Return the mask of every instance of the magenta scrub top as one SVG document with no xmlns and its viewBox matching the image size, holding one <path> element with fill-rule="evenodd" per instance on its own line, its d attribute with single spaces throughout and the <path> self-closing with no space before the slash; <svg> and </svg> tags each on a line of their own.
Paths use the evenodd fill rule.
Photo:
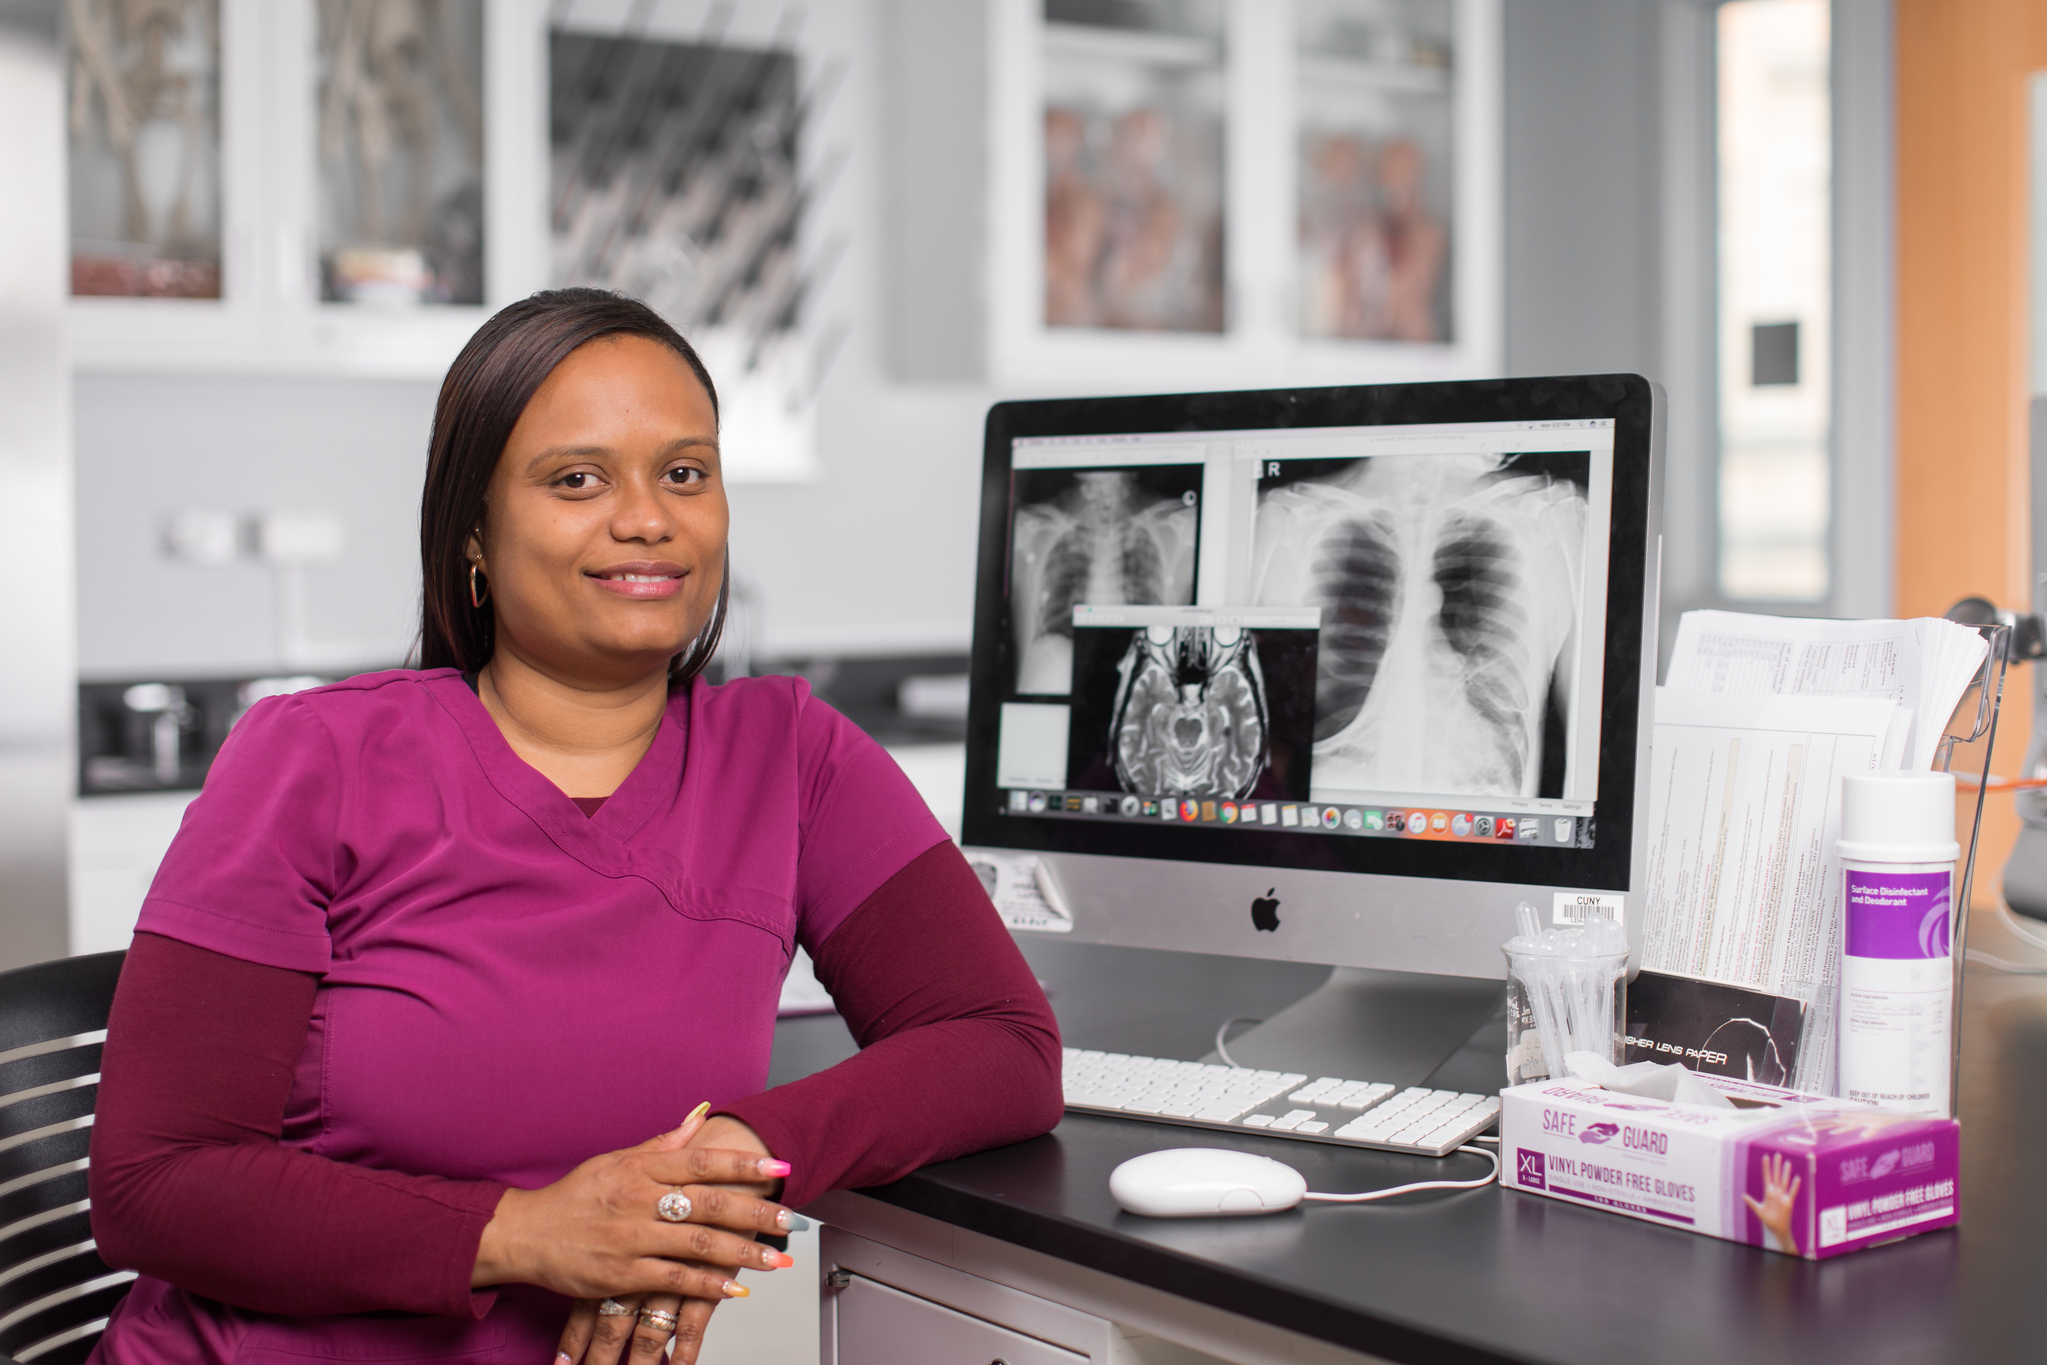
<svg viewBox="0 0 2047 1365">
<path fill-rule="evenodd" d="M 454 670 L 384 672 L 257 704 L 234 729 L 154 880 L 137 929 L 265 965 L 321 975 L 307 1042 L 286 1112 L 284 1142 L 339 1161 L 400 1172 L 539 1187 L 597 1154 L 632 1146 L 674 1126 L 699 1102 L 732 1103 L 765 1086 L 781 980 L 797 943 L 816 945 L 889 878 L 946 836 L 884 750 L 792 678 L 762 678 L 677 692 L 644 759 L 593 817 L 513 752 L 476 695 Z M 105 1359 L 189 1359 L 195 1333 L 212 1360 L 381 1359 L 385 1319 L 257 1317 L 144 1277 L 109 1328 Z M 437 1359 L 550 1359 L 562 1301 L 539 1290 L 513 1288 L 481 1322 L 445 1321 Z"/>
</svg>

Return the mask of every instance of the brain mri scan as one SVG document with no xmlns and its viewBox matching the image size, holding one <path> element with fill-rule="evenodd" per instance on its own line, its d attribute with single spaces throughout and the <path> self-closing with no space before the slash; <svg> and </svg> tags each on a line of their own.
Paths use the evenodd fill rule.
<svg viewBox="0 0 2047 1365">
<path fill-rule="evenodd" d="M 1063 695 L 1070 690 L 1072 671 L 1072 608 L 1076 605 L 1190 605 L 1194 599 L 1200 465 L 1133 469 L 1020 471 L 1012 548 L 1010 612 L 1017 663 L 1017 693 Z"/>
<path fill-rule="evenodd" d="M 1309 604 L 1323 609 L 1316 670 L 1313 762 L 1319 787 L 1513 796 L 1561 796 L 1564 770 L 1563 727 L 1574 687 L 1589 473 L 1588 455 L 1400 456 L 1287 462 L 1261 484 L 1253 547 L 1253 600 L 1262 604 Z"/>
<path fill-rule="evenodd" d="M 1264 681 L 1251 633 L 1234 627 L 1152 627 L 1134 632 L 1118 668 L 1119 680 L 1108 737 L 1118 780 L 1124 790 L 1147 796 L 1243 796 L 1250 793 L 1265 766 L 1269 720 Z"/>
</svg>

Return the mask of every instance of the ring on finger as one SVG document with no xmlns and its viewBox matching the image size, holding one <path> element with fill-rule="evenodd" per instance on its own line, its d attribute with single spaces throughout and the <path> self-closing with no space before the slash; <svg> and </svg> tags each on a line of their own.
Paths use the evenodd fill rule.
<svg viewBox="0 0 2047 1365">
<path fill-rule="evenodd" d="M 679 1315 L 670 1311 L 650 1308 L 646 1308 L 639 1311 L 639 1320 L 671 1334 L 675 1332 L 679 1323 Z"/>
<path fill-rule="evenodd" d="M 610 1317 L 635 1316 L 638 1310 L 622 1303 L 614 1298 L 606 1298 L 599 1305 L 597 1309 L 597 1315 Z"/>
<path fill-rule="evenodd" d="M 675 1188 L 664 1194 L 657 1203 L 657 1214 L 662 1220 L 674 1223 L 686 1222 L 693 1210 L 693 1201 L 679 1188 Z"/>
</svg>

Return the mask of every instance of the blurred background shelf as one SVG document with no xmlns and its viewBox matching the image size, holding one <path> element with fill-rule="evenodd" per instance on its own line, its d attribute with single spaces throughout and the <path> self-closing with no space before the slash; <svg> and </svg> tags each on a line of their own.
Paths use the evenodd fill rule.
<svg viewBox="0 0 2047 1365">
<path fill-rule="evenodd" d="M 1222 40 L 1184 34 L 1108 28 L 1078 23 L 1047 21 L 1044 25 L 1044 43 L 1049 55 L 1168 67 L 1200 67 L 1218 64 L 1222 57 Z"/>
</svg>

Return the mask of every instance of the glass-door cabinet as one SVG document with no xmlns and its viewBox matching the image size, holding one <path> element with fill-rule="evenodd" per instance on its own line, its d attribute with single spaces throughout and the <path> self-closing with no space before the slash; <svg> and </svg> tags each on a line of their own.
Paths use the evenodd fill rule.
<svg viewBox="0 0 2047 1365">
<path fill-rule="evenodd" d="M 74 363 L 88 371 L 292 373 L 436 378 L 489 310 L 545 282 L 542 56 L 544 0 L 175 0 L 70 0 L 64 5 L 72 246 L 67 332 Z"/>
<path fill-rule="evenodd" d="M 1042 47 L 1043 325 L 1051 329 L 1110 329 L 1141 333 L 1222 334 L 1225 330 L 1227 53 L 1223 0 L 1165 0 L 1149 5 L 1124 0 L 1045 0 Z"/>
<path fill-rule="evenodd" d="M 990 52 L 989 353 L 992 378 L 1015 386 L 1084 388 L 1228 386 L 1430 378 L 1489 373 L 1499 364 L 1498 12 L 1496 0 L 993 0 Z"/>
</svg>

